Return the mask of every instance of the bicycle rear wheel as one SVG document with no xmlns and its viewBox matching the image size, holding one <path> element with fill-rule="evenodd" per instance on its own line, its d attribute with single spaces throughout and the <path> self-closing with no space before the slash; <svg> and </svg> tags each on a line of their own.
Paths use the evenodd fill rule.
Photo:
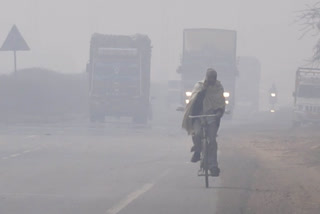
<svg viewBox="0 0 320 214">
<path fill-rule="evenodd" d="M 206 169 L 205 172 L 205 182 L 206 188 L 209 188 L 209 176 L 208 169 Z"/>
<path fill-rule="evenodd" d="M 205 179 L 205 187 L 208 188 L 209 188 L 209 178 L 208 161 L 208 142 L 206 139 L 205 142 L 203 144 L 203 168 L 205 176 L 204 175 Z"/>
</svg>

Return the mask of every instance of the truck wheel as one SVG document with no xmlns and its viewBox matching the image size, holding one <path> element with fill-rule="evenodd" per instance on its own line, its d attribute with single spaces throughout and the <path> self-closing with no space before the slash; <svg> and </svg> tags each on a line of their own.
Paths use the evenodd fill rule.
<svg viewBox="0 0 320 214">
<path fill-rule="evenodd" d="M 105 115 L 101 114 L 99 115 L 97 120 L 101 123 L 104 123 L 105 121 Z"/>
<path fill-rule="evenodd" d="M 151 122 L 153 118 L 153 112 L 152 105 L 149 105 L 148 118 Z"/>
<path fill-rule="evenodd" d="M 95 113 L 94 112 L 90 112 L 90 121 L 92 122 L 96 122 L 97 118 Z"/>
<path fill-rule="evenodd" d="M 105 122 L 105 115 L 100 113 L 100 114 L 96 112 L 91 112 L 90 115 L 90 121 L 93 122 L 103 122 L 101 123 Z"/>
<path fill-rule="evenodd" d="M 137 124 L 147 124 L 148 120 L 148 113 L 146 112 L 138 114 L 137 114 L 133 116 L 133 122 Z"/>
<path fill-rule="evenodd" d="M 293 128 L 299 128 L 301 126 L 301 122 L 299 121 L 294 121 L 293 124 Z"/>
</svg>

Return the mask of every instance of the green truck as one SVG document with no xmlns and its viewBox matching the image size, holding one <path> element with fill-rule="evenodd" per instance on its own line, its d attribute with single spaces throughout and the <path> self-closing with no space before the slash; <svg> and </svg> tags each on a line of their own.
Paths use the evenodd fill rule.
<svg viewBox="0 0 320 214">
<path fill-rule="evenodd" d="M 90 57 L 87 66 L 87 71 L 89 75 L 90 118 L 92 122 L 98 121 L 103 122 L 106 117 L 131 117 L 135 123 L 147 123 L 151 115 L 150 94 L 151 47 L 151 41 L 148 36 L 138 34 L 133 36 L 117 35 L 105 35 L 96 33 L 92 35 L 90 47 Z"/>
</svg>

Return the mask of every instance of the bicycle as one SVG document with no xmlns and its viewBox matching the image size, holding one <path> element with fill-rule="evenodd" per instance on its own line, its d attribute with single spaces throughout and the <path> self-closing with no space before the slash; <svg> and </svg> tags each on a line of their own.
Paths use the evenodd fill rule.
<svg viewBox="0 0 320 214">
<path fill-rule="evenodd" d="M 189 116 L 190 119 L 198 119 L 202 120 L 201 127 L 201 133 L 202 131 L 201 140 L 202 143 L 201 148 L 201 154 L 200 169 L 198 172 L 198 176 L 204 176 L 205 178 L 205 185 L 207 189 L 209 186 L 209 177 L 208 158 L 208 148 L 210 141 L 210 140 L 207 133 L 208 131 L 208 123 L 207 119 L 210 118 L 214 118 L 218 115 L 214 114 L 211 114 L 213 115 L 203 115 Z"/>
</svg>

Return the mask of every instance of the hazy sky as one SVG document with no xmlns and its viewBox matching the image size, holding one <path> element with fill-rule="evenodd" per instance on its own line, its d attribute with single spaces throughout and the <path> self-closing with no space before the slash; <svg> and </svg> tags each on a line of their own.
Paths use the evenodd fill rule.
<svg viewBox="0 0 320 214">
<path fill-rule="evenodd" d="M 88 59 L 90 37 L 92 33 L 97 32 L 109 34 L 132 34 L 139 33 L 148 34 L 153 43 L 152 76 L 153 80 L 161 81 L 179 78 L 174 72 L 179 65 L 182 47 L 182 29 L 187 28 L 221 28 L 238 30 L 238 56 L 256 56 L 261 62 L 263 71 L 262 90 L 266 91 L 272 82 L 276 82 L 282 94 L 284 103 L 290 102 L 293 85 L 294 73 L 298 65 L 303 65 L 305 59 L 311 56 L 312 48 L 315 38 L 306 37 L 298 41 L 300 35 L 298 28 L 293 22 L 295 17 L 295 11 L 303 9 L 306 4 L 313 4 L 315 0 L 214 0 L 164 0 L 158 1 L 146 0 L 0 0 L 0 43 L 2 44 L 13 24 L 16 24 L 31 48 L 31 52 L 18 52 L 18 68 L 37 66 L 44 67 L 62 72 L 83 72 Z M 0 73 L 7 73 L 12 71 L 13 67 L 12 52 L 0 52 Z"/>
</svg>

